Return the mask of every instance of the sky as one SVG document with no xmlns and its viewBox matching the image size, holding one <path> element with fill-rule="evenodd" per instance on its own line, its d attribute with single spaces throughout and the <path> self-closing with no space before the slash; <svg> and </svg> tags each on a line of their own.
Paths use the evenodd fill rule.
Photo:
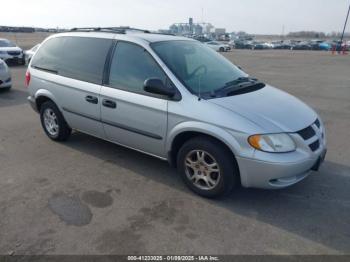
<svg viewBox="0 0 350 262">
<path fill-rule="evenodd" d="M 284 28 L 285 33 L 296 31 L 311 30 L 327 32 L 342 31 L 350 0 L 128 0 L 17 0 L 4 1 L 2 5 L 3 10 L 12 10 L 0 13 L 0 25 L 15 26 L 58 27 L 67 28 L 89 26 L 129 26 L 151 30 L 168 29 L 171 24 L 178 22 L 187 22 L 189 17 L 193 17 L 195 22 L 209 22 L 218 28 L 226 28 L 228 32 L 237 31 L 243 31 L 256 34 L 281 34 Z M 350 20 L 346 31 L 350 32 Z"/>
</svg>

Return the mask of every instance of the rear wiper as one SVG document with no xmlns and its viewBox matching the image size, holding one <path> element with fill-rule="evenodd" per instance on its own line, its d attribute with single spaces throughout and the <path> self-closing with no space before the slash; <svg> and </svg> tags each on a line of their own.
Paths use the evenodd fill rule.
<svg viewBox="0 0 350 262">
<path fill-rule="evenodd" d="M 50 72 L 56 74 L 58 74 L 58 71 L 57 70 L 49 69 L 37 66 L 32 66 L 33 68 L 44 71 Z"/>
</svg>

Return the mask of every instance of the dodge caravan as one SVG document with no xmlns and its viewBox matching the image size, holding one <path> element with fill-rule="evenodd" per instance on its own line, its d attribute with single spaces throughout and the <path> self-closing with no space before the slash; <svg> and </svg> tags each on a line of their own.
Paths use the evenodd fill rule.
<svg viewBox="0 0 350 262">
<path fill-rule="evenodd" d="M 51 36 L 44 41 L 30 62 L 25 78 L 29 93 L 28 99 L 33 109 L 39 112 L 43 129 L 49 138 L 56 141 L 64 141 L 75 130 L 166 160 L 178 170 L 187 186 L 198 194 L 207 197 L 214 197 L 229 193 L 236 186 L 270 189 L 278 189 L 293 185 L 308 176 L 312 170 L 318 170 L 326 155 L 326 141 L 324 124 L 316 112 L 296 98 L 250 76 L 219 54 L 200 42 L 187 38 L 119 28 L 82 28 Z"/>
</svg>

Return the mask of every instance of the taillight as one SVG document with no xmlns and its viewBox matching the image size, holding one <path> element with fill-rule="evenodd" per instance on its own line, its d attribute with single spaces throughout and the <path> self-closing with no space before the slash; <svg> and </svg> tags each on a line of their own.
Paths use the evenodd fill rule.
<svg viewBox="0 0 350 262">
<path fill-rule="evenodd" d="M 29 70 L 27 70 L 25 76 L 25 86 L 28 87 L 31 79 L 31 76 Z"/>
</svg>

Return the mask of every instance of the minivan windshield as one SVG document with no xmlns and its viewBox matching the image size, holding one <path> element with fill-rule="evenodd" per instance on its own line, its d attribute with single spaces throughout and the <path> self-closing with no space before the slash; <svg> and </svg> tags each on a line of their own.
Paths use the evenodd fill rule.
<svg viewBox="0 0 350 262">
<path fill-rule="evenodd" d="M 16 45 L 10 41 L 6 40 L 0 40 L 0 47 L 16 47 Z"/>
<path fill-rule="evenodd" d="M 239 85 L 243 83 L 253 83 L 247 74 L 234 65 L 221 55 L 216 52 L 202 43 L 195 41 L 179 40 L 181 41 L 168 41 L 158 42 L 151 44 L 152 48 L 168 67 L 186 87 L 191 92 L 204 98 L 219 97 L 218 91 L 230 89 L 230 93 L 243 87 Z M 224 95 L 229 95 L 226 92 Z"/>
</svg>

